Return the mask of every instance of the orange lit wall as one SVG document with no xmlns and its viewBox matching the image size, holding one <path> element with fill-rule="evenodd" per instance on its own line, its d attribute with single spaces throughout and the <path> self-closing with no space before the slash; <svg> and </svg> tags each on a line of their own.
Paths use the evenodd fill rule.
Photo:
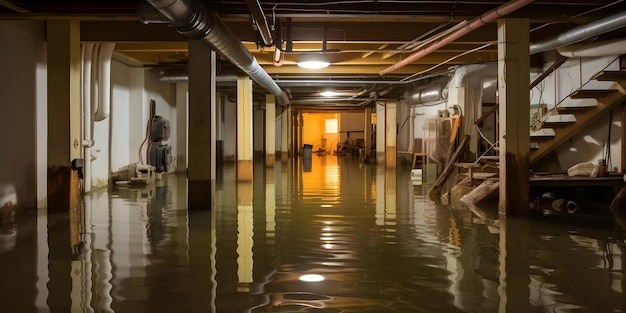
<svg viewBox="0 0 626 313">
<path fill-rule="evenodd" d="M 338 138 L 337 134 L 325 134 L 325 120 L 331 118 L 339 118 L 340 114 L 332 113 L 303 113 L 303 118 L 304 122 L 303 129 L 303 143 L 313 145 L 313 151 L 317 151 L 320 147 L 322 137 L 327 138 L 327 151 L 331 151 L 336 149 L 337 139 Z"/>
</svg>

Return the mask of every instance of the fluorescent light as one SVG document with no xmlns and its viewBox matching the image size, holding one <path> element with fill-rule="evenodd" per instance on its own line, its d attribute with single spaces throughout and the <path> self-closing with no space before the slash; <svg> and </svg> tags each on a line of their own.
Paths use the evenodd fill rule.
<svg viewBox="0 0 626 313">
<path fill-rule="evenodd" d="M 299 62 L 296 64 L 300 67 L 308 69 L 320 69 L 325 68 L 329 66 L 329 62 L 316 60 L 310 60 L 306 61 Z"/>
<path fill-rule="evenodd" d="M 299 277 L 299 278 L 301 281 L 310 282 L 319 282 L 324 280 L 324 276 L 316 274 L 307 274 Z"/>
<path fill-rule="evenodd" d="M 328 91 L 324 91 L 320 92 L 320 95 L 324 97 L 334 97 L 339 95 L 339 93 L 334 91 L 326 90 Z"/>
</svg>

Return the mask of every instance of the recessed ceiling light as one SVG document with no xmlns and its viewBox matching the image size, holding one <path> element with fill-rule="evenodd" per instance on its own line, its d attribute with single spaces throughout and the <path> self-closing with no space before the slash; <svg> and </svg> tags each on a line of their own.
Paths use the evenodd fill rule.
<svg viewBox="0 0 626 313">
<path fill-rule="evenodd" d="M 324 91 L 320 92 L 320 95 L 324 97 L 334 97 L 339 95 L 339 93 L 334 91 L 326 90 L 328 91 Z M 325 207 L 325 205 L 322 205 L 322 207 Z"/>
<path fill-rule="evenodd" d="M 329 66 L 329 62 L 317 60 L 309 60 L 305 61 L 302 61 L 297 63 L 298 66 L 307 69 L 320 69 L 325 68 Z"/>
</svg>

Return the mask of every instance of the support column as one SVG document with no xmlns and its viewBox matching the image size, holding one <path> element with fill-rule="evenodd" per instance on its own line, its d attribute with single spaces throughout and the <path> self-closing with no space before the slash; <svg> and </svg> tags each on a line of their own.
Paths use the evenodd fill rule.
<svg viewBox="0 0 626 313">
<path fill-rule="evenodd" d="M 63 212 L 77 209 L 79 183 L 77 171 L 71 170 L 71 161 L 80 158 L 80 67 L 80 24 L 76 19 L 69 21 L 50 21 L 47 25 L 48 103 L 48 158 L 47 162 L 48 172 L 48 213 Z"/>
<path fill-rule="evenodd" d="M 236 137 L 237 143 L 237 181 L 252 181 L 253 177 L 253 97 L 252 82 L 250 78 L 246 76 L 237 78 L 237 133 Z"/>
<path fill-rule="evenodd" d="M 265 159 L 266 163 L 266 167 L 273 168 L 275 164 L 275 139 L 276 135 L 275 122 L 276 114 L 275 116 L 276 103 L 275 96 L 271 94 L 266 94 L 265 115 L 265 150 L 266 155 Z"/>
<path fill-rule="evenodd" d="M 500 185 L 499 210 L 500 214 L 524 216 L 528 214 L 529 202 L 529 119 L 530 102 L 528 88 L 530 82 L 529 59 L 529 23 L 527 19 L 499 19 L 498 24 L 498 79 L 500 123 L 500 146 L 499 163 Z"/>
<path fill-rule="evenodd" d="M 187 115 L 188 89 L 188 83 L 176 83 L 176 115 L 177 157 L 176 172 L 181 173 L 186 173 L 187 169 L 187 131 L 188 127 L 187 123 L 188 113 Z"/>
<path fill-rule="evenodd" d="M 365 108 L 364 113 L 364 139 L 365 155 L 366 159 L 369 155 L 369 153 L 371 146 L 372 138 L 372 126 L 371 119 L 372 121 L 371 115 L 372 109 L 370 108 Z"/>
<path fill-rule="evenodd" d="M 386 134 L 385 121 L 385 106 L 381 103 L 377 102 L 375 106 L 376 114 L 376 163 L 381 164 L 385 163 L 385 147 L 386 143 L 385 138 L 386 140 L 385 132 Z"/>
<path fill-rule="evenodd" d="M 216 104 L 215 97 L 215 78 L 216 60 L 215 53 L 200 41 L 189 40 L 189 63 L 188 67 L 189 77 L 189 95 L 188 114 L 189 118 L 188 145 L 188 209 L 193 210 L 206 210 L 211 208 L 213 203 L 215 168 L 215 133 L 214 108 Z"/>
<path fill-rule="evenodd" d="M 298 155 L 302 155 L 303 143 L 303 133 L 304 119 L 303 115 L 301 111 L 298 111 L 297 116 L 297 122 L 298 120 L 297 127 L 297 141 L 296 150 L 298 151 Z"/>
<path fill-rule="evenodd" d="M 290 111 L 289 107 L 284 107 L 281 113 L 281 162 L 287 162 L 289 158 L 288 150 L 289 140 L 288 142 L 289 127 Z"/>
<path fill-rule="evenodd" d="M 387 168 L 396 168 L 396 152 L 397 124 L 396 122 L 397 118 L 396 114 L 397 104 L 395 101 L 387 101 L 385 106 L 386 126 L 386 145 L 385 149 L 386 165 Z"/>
</svg>

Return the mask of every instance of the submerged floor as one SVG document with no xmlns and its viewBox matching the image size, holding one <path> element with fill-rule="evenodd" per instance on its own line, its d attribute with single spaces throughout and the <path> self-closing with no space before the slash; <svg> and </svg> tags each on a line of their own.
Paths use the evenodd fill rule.
<svg viewBox="0 0 626 313">
<path fill-rule="evenodd" d="M 219 176 L 214 210 L 195 212 L 186 211 L 186 179 L 172 175 L 156 186 L 142 189 L 118 188 L 110 192 L 93 193 L 86 198 L 85 205 L 78 214 L 45 216 L 17 221 L 3 221 L 0 236 L 0 312 L 391 312 L 622 312 L 626 307 L 624 288 L 625 241 L 619 232 L 606 225 L 577 225 L 528 220 L 502 219 L 497 223 L 483 223 L 468 211 L 436 205 L 422 197 L 425 187 L 411 185 L 407 169 L 395 171 L 358 163 L 347 157 L 313 156 L 312 164 L 286 164 L 265 172 L 262 166 L 255 167 L 254 183 L 235 184 L 233 168 L 226 168 Z"/>
</svg>

